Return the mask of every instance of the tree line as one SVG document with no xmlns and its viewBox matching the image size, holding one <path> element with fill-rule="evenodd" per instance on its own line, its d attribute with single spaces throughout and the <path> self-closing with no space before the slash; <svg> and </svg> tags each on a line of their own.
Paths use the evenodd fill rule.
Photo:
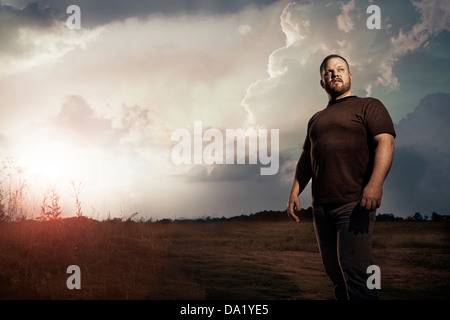
<svg viewBox="0 0 450 320">
<path fill-rule="evenodd" d="M 438 212 L 432 212 L 431 217 L 427 215 L 422 216 L 421 212 L 417 212 L 405 218 L 401 217 L 395 216 L 391 213 L 377 214 L 376 219 L 376 221 L 420 221 L 418 222 L 427 221 L 450 221 L 450 216 L 448 215 L 443 215 L 436 213 Z"/>
</svg>

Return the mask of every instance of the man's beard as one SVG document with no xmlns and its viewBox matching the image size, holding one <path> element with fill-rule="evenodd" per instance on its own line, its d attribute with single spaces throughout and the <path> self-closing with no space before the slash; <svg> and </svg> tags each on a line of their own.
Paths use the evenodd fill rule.
<svg viewBox="0 0 450 320">
<path fill-rule="evenodd" d="M 330 83 L 326 88 L 326 92 L 335 97 L 339 96 L 347 92 L 351 89 L 351 82 L 347 82 L 341 81 L 342 82 Z"/>
</svg>

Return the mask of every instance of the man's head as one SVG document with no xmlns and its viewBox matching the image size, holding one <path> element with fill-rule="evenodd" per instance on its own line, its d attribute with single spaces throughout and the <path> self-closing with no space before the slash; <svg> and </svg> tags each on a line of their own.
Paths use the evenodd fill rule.
<svg viewBox="0 0 450 320">
<path fill-rule="evenodd" d="M 330 100 L 335 100 L 347 96 L 351 95 L 351 88 L 352 76 L 350 72 L 348 63 L 345 58 L 335 54 L 326 57 L 321 64 L 320 69 L 321 78 L 320 82 L 322 86 L 328 94 Z"/>
</svg>

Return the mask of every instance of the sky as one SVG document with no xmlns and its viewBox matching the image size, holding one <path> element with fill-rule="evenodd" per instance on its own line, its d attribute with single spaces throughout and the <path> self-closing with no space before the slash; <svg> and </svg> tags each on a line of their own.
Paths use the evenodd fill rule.
<svg viewBox="0 0 450 320">
<path fill-rule="evenodd" d="M 31 217 L 39 216 L 42 198 L 48 188 L 55 187 L 60 193 L 64 216 L 73 216 L 76 209 L 70 183 L 83 184 L 80 197 L 84 215 L 99 219 L 110 217 L 143 219 L 226 217 L 268 210 L 284 210 L 290 193 L 296 163 L 301 151 L 309 118 L 327 105 L 327 95 L 320 86 L 319 64 L 330 53 L 342 54 L 348 60 L 353 77 L 352 92 L 361 97 L 369 96 L 379 99 L 390 112 L 397 132 L 394 162 L 384 186 L 382 206 L 377 211 L 406 217 L 417 212 L 431 217 L 432 212 L 450 214 L 449 124 L 450 117 L 450 1 L 260 1 L 178 0 L 142 1 L 2 0 L 0 5 L 0 159 L 6 163 L 12 158 L 15 175 L 8 176 L 8 165 L 2 172 L 2 191 L 26 182 L 21 203 Z M 233 163 L 215 163 L 207 160 L 226 150 L 228 131 L 256 132 L 258 140 L 256 161 L 250 162 L 250 153 L 230 155 Z M 189 142 L 192 148 L 192 161 L 179 164 L 174 159 L 174 149 Z M 271 152 L 275 173 L 262 175 L 261 168 L 269 166 L 262 156 Z M 66 9 L 75 3 L 80 9 L 80 28 L 73 28 L 73 12 Z M 299 196 L 302 208 L 311 206 L 310 186 Z M 375 12 L 367 9 L 372 5 L 378 5 L 380 28 L 370 28 Z M 173 132 L 184 132 L 186 139 L 174 141 Z M 201 138 L 204 133 L 213 134 L 209 141 Z M 200 152 L 200 162 L 193 161 L 195 152 Z M 265 131 L 272 140 L 263 140 Z"/>
</svg>

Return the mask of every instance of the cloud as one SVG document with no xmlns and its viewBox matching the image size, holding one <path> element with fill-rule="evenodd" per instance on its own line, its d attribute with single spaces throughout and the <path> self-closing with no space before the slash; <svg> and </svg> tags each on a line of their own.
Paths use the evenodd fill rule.
<svg viewBox="0 0 450 320">
<path fill-rule="evenodd" d="M 413 51 L 422 46 L 426 46 L 430 37 L 434 36 L 443 31 L 450 31 L 450 12 L 448 2 L 435 0 L 433 1 L 412 1 L 413 4 L 420 15 L 419 21 L 410 30 L 404 31 L 402 28 L 399 32 L 398 36 L 392 38 L 391 40 L 394 47 L 394 51 L 397 56 L 402 56 L 411 51 Z"/>
<path fill-rule="evenodd" d="M 123 105 L 119 113 L 116 113 L 114 118 L 98 112 L 95 107 L 88 103 L 84 97 L 75 95 L 66 97 L 58 113 L 42 121 L 37 121 L 31 124 L 30 130 L 20 133 L 25 143 L 38 145 L 47 141 L 54 141 L 69 146 L 74 150 L 87 151 L 93 151 L 119 157 L 132 155 L 138 158 L 147 159 L 148 153 L 152 153 L 153 158 L 161 156 L 167 157 L 170 135 L 166 128 L 157 124 L 157 117 L 155 112 L 150 109 L 141 107 L 137 105 L 131 107 Z M 7 140 L 12 144 L 15 137 L 11 136 Z M 154 148 L 159 149 L 154 153 Z"/>
<path fill-rule="evenodd" d="M 337 16 L 337 24 L 338 28 L 346 33 L 350 32 L 353 28 L 354 24 L 351 17 L 351 12 L 355 7 L 355 2 L 356 1 L 352 0 L 346 4 L 342 5 L 342 12 L 341 14 Z"/>
<path fill-rule="evenodd" d="M 85 97 L 95 109 L 103 113 L 109 112 L 112 118 L 121 113 L 122 106 L 138 106 L 158 112 L 161 127 L 173 129 L 192 124 L 194 120 L 202 120 L 216 127 L 228 127 L 241 126 L 244 113 L 239 104 L 247 86 L 259 76 L 269 53 L 283 40 L 278 30 L 270 26 L 279 19 L 274 13 L 279 9 L 277 4 L 272 7 L 249 7 L 238 12 L 212 16 L 197 14 L 184 14 L 165 16 L 154 14 L 141 19 L 132 18 L 114 21 L 91 29 L 84 27 L 80 30 L 71 31 L 64 27 L 64 22 L 56 22 L 56 26 L 50 23 L 41 28 L 31 28 L 27 23 L 18 21 L 16 28 L 10 27 L 7 34 L 12 34 L 13 44 L 20 40 L 13 33 L 20 28 L 22 35 L 23 43 L 27 43 L 19 55 L 13 55 L 4 45 L 0 50 L 0 61 L 3 67 L 0 73 L 0 79 L 5 90 L 0 93 L 1 107 L 5 108 L 9 101 L 14 101 L 16 112 L 27 110 L 27 114 L 54 112 L 60 107 L 60 100 L 67 96 L 78 95 Z M 36 88 L 27 98 L 17 94 L 23 87 Z M 250 26 L 251 32 L 243 36 L 237 31 L 241 25 Z M 30 101 L 39 101 L 39 112 L 35 109 L 30 110 Z M 15 111 L 7 111 L 11 116 Z"/>
<path fill-rule="evenodd" d="M 450 140 L 450 130 L 448 130 L 448 126 L 450 119 L 450 95 L 445 93 L 438 93 L 428 95 L 422 99 L 412 113 L 406 115 L 396 126 L 399 136 L 396 140 L 396 144 L 400 146 L 413 145 L 417 147 L 434 149 L 443 152 L 449 151 L 448 144 Z"/>
<path fill-rule="evenodd" d="M 231 165 L 224 164 L 222 165 L 214 165 L 210 166 L 202 165 L 195 165 L 190 167 L 187 173 L 180 177 L 189 183 L 198 182 L 227 182 L 227 181 L 252 183 L 256 179 L 259 177 L 259 166 L 246 164 L 238 165 L 239 164 Z"/>
<path fill-rule="evenodd" d="M 238 27 L 238 31 L 242 36 L 243 34 L 243 36 L 252 32 L 252 29 L 250 25 L 246 24 L 245 25 L 241 25 Z"/>
<path fill-rule="evenodd" d="M 121 0 L 79 0 L 75 3 L 70 0 L 39 0 L 39 4 L 43 8 L 51 9 L 53 13 L 57 13 L 61 19 L 67 19 L 66 9 L 69 5 L 76 4 L 81 8 L 82 14 L 82 27 L 94 28 L 100 25 L 104 25 L 116 21 L 126 20 L 127 18 L 134 17 L 140 19 L 145 19 L 150 15 L 176 16 L 181 14 L 196 15 L 194 14 L 211 15 L 233 14 L 241 11 L 248 7 L 261 8 L 274 4 L 278 0 L 252 0 L 248 1 L 232 0 L 225 1 L 221 0 L 192 0 L 188 1 L 180 0 L 154 0 L 150 1 L 132 0 L 128 0 L 125 2 Z M 36 2 L 28 5 L 29 0 L 15 0 L 13 4 L 16 9 L 20 9 L 25 6 L 37 6 Z"/>
<path fill-rule="evenodd" d="M 132 106 L 122 105 L 122 113 L 118 120 L 121 134 L 119 142 L 119 148 L 121 152 L 130 153 L 142 159 L 168 158 L 171 132 L 168 126 L 162 123 L 158 115 L 158 111 L 136 105 Z"/>
<path fill-rule="evenodd" d="M 448 142 L 450 138 L 450 131 L 447 126 L 450 121 L 450 94 L 438 93 L 440 94 L 430 94 L 423 98 L 413 112 L 404 117 L 395 127 L 397 134 L 394 161 L 391 171 L 387 179 L 385 189 L 386 206 L 393 209 L 395 214 L 404 216 L 411 215 L 418 211 L 430 215 L 432 211 L 449 214 L 450 201 L 447 195 L 450 187 L 450 166 L 448 160 L 450 153 Z"/>
<path fill-rule="evenodd" d="M 2 40 L 1 56 L 22 54 L 23 51 L 27 49 L 27 44 L 20 41 L 20 31 L 24 26 L 28 26 L 31 28 L 37 28 L 41 29 L 50 27 L 52 23 L 53 18 L 49 10 L 45 10 L 36 3 L 34 4 L 30 4 L 19 10 L 12 7 L 12 6 L 0 4 L 0 36 Z"/>
<path fill-rule="evenodd" d="M 39 126 L 43 129 L 54 131 L 50 134 L 54 136 L 64 136 L 64 139 L 77 140 L 72 142 L 79 144 L 80 148 L 84 143 L 93 148 L 109 150 L 113 150 L 117 148 L 118 142 L 123 132 L 113 128 L 111 120 L 103 118 L 101 114 L 96 114 L 95 109 L 89 105 L 87 101 L 82 96 L 68 96 L 58 114 L 54 117 L 50 118 L 44 123 Z"/>
<path fill-rule="evenodd" d="M 293 180 L 291 169 L 295 168 L 296 162 L 289 160 L 290 153 L 281 153 L 280 158 L 280 168 L 278 176 L 261 176 L 259 172 L 260 165 L 221 165 L 209 166 L 201 165 L 189 166 L 187 173 L 172 176 L 178 182 L 183 181 L 190 184 L 189 190 L 197 190 L 189 196 L 192 200 L 185 202 L 181 200 L 186 212 L 191 212 L 201 216 L 225 216 L 251 213 L 264 210 L 284 210 Z M 311 205 L 311 198 L 309 186 L 300 197 L 302 207 L 306 208 Z"/>
<path fill-rule="evenodd" d="M 418 22 L 412 26 L 411 30 L 405 30 L 401 27 L 397 35 L 390 38 L 391 46 L 385 53 L 384 60 L 381 65 L 382 74 L 378 78 L 378 84 L 388 83 L 393 88 L 398 88 L 398 80 L 393 71 L 394 66 L 397 61 L 405 55 L 428 45 L 430 39 L 443 31 L 450 31 L 450 11 L 446 2 L 437 0 L 431 1 L 411 1 L 420 16 Z"/>
<path fill-rule="evenodd" d="M 239 164 L 235 162 L 232 164 L 217 164 L 207 165 L 203 164 L 186 166 L 186 170 L 181 174 L 172 175 L 188 182 L 201 182 L 205 183 L 212 182 L 218 182 L 222 181 L 227 182 L 231 181 L 253 183 L 274 183 L 274 179 L 284 183 L 292 183 L 293 176 L 292 178 L 290 170 L 295 169 L 296 162 L 290 161 L 286 153 L 281 153 L 278 158 L 279 166 L 277 173 L 277 177 L 273 178 L 274 175 L 261 175 L 261 168 L 274 164 L 264 165 L 260 163 L 250 164 L 248 160 L 248 155 L 246 155 L 245 163 Z"/>
<path fill-rule="evenodd" d="M 102 31 L 102 28 L 92 30 L 84 29 L 73 32 L 66 27 L 65 20 L 61 21 L 61 15 L 51 8 L 42 6 L 38 3 L 31 3 L 20 9 L 16 9 L 8 5 L 0 5 L 0 36 L 2 40 L 2 47 L 0 51 L 0 62 L 2 66 L 0 73 L 0 79 L 5 76 L 25 71 L 36 66 L 44 65 L 58 60 L 69 52 L 77 48 L 86 49 L 87 45 L 96 39 Z"/>
<path fill-rule="evenodd" d="M 57 136 L 66 141 L 81 148 L 86 147 L 114 154 L 130 154 L 144 158 L 155 157 L 154 148 L 158 148 L 158 153 L 167 155 L 170 138 L 170 133 L 167 127 L 158 124 L 157 111 L 136 105 L 132 106 L 122 105 L 120 112 L 115 114 L 115 117 L 109 117 L 104 114 L 99 114 L 82 96 L 68 96 L 58 114 L 39 125 L 36 129 L 48 131 L 50 135 Z"/>
<path fill-rule="evenodd" d="M 309 46 L 302 46 L 309 33 L 310 23 L 308 19 L 297 19 L 296 15 L 311 5 L 299 5 L 295 3 L 289 3 L 284 9 L 280 17 L 280 26 L 285 36 L 285 45 L 274 51 L 270 54 L 267 67 L 268 78 L 259 79 L 250 85 L 241 103 L 247 115 L 245 126 L 249 128 L 268 127 L 282 127 L 289 130 L 286 121 L 291 122 L 290 127 L 297 120 L 305 118 L 314 106 L 310 105 L 305 108 L 299 108 L 299 97 L 304 91 L 305 87 L 311 87 L 305 85 L 305 78 L 312 77 L 312 69 L 305 68 L 304 64 L 316 50 L 313 44 Z M 313 101 L 310 95 L 303 98 L 305 106 Z M 295 109 L 295 115 L 290 114 Z M 272 111 L 277 108 L 276 114 Z"/>
</svg>

